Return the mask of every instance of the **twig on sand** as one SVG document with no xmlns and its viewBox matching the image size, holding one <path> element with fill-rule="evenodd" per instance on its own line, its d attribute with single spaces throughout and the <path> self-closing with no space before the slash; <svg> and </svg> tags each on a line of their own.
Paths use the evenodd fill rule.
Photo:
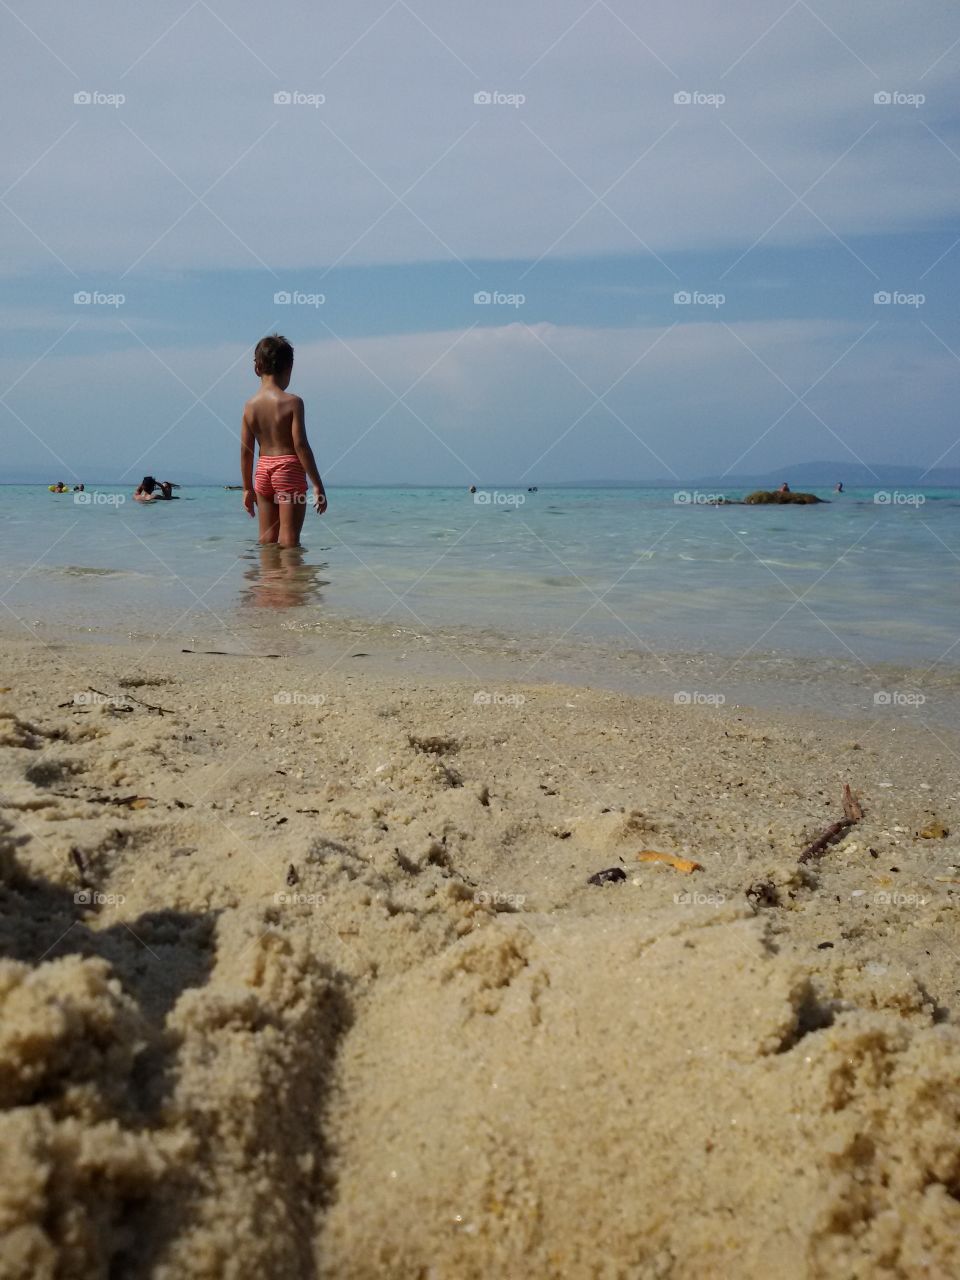
<svg viewBox="0 0 960 1280">
<path fill-rule="evenodd" d="M 131 809 L 144 809 L 151 803 L 156 803 L 154 797 L 134 795 L 121 797 L 97 796 L 87 798 L 88 802 L 103 805 L 107 804 L 125 807 Z"/>
<path fill-rule="evenodd" d="M 273 653 L 259 654 L 254 654 L 238 653 L 226 651 L 204 650 L 195 650 L 188 648 L 182 648 L 180 652 L 185 653 L 218 656 L 228 656 L 262 658 L 270 658 L 275 659 L 280 657 L 281 655 Z"/>
<path fill-rule="evenodd" d="M 855 823 L 863 818 L 863 810 L 858 800 L 851 791 L 849 784 L 845 783 L 843 787 L 842 802 L 845 816 L 851 823 Z"/>
<path fill-rule="evenodd" d="M 834 843 L 853 825 L 853 821 L 847 817 L 830 825 L 812 842 L 801 852 L 798 862 L 802 864 L 822 854 L 830 845 Z"/>
<path fill-rule="evenodd" d="M 156 705 L 151 704 L 128 693 L 124 693 L 120 698 L 135 702 L 145 707 L 149 710 L 157 712 L 162 716 L 164 714 L 174 714 L 173 710 Z M 91 686 L 88 686 L 88 690 L 99 695 L 114 703 L 119 700 L 116 696 L 106 694 L 102 691 L 95 689 Z"/>
<path fill-rule="evenodd" d="M 803 864 L 819 856 L 831 845 L 841 838 L 854 824 L 862 819 L 863 811 L 859 802 L 852 792 L 848 784 L 843 785 L 842 802 L 845 816 L 829 826 L 815 839 L 805 847 L 799 856 L 798 863 Z"/>
</svg>

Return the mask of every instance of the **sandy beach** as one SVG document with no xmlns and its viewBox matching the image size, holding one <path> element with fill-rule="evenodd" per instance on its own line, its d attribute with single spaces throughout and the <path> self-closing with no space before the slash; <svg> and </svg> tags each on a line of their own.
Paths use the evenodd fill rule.
<svg viewBox="0 0 960 1280">
<path fill-rule="evenodd" d="M 431 1277 L 944 1277 L 960 1271 L 960 1041 L 954 1021 L 960 967 L 957 737 L 945 730 L 666 702 L 571 686 L 408 676 L 353 654 L 323 673 L 309 656 L 273 659 L 12 639 L 6 643 L 2 701 L 3 848 L 0 852 L 0 1217 L 2 1277 Z M 842 783 L 857 795 L 864 816 L 806 863 L 800 852 L 843 814 Z M 647 850 L 699 863 L 694 871 L 636 857 Z"/>
<path fill-rule="evenodd" d="M 2 0 L 6 146 L 0 159 L 0 414 L 5 430 L 0 486 L 0 1280 L 960 1280 L 960 235 L 957 5 L 552 3 L 88 4 Z"/>
</svg>

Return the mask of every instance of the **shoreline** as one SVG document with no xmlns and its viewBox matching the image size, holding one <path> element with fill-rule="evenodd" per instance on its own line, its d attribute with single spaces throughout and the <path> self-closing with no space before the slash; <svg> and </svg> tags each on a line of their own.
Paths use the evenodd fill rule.
<svg viewBox="0 0 960 1280">
<path fill-rule="evenodd" d="M 653 504 L 611 491 L 542 493 L 522 511 L 473 505 L 468 494 L 439 490 L 427 498 L 396 490 L 343 490 L 332 517 L 309 525 L 305 549 L 294 554 L 257 547 L 249 520 L 225 492 L 182 503 L 160 514 L 37 500 L 6 504 L 4 518 L 10 546 L 1 577 L 7 606 L 29 624 L 40 618 L 49 636 L 66 626 L 151 636 L 173 627 L 204 633 L 219 625 L 275 627 L 280 620 L 322 629 L 380 625 L 436 635 L 454 649 L 551 650 L 557 640 L 568 669 L 576 670 L 576 648 L 595 652 L 604 668 L 632 667 L 631 650 L 653 664 L 668 657 L 728 655 L 711 688 L 742 702 L 741 692 L 718 688 L 716 681 L 741 655 L 779 662 L 783 680 L 791 680 L 791 664 L 815 672 L 820 662 L 841 681 L 875 669 L 960 674 L 948 547 L 955 545 L 960 503 L 932 503 L 922 511 L 855 503 L 820 521 L 770 509 L 746 521 L 693 505 Z M 39 561 L 26 548 L 35 518 L 44 519 L 51 544 Z M 655 693 L 654 684 L 618 685 Z"/>
<path fill-rule="evenodd" d="M 25 638 L 6 647 L 2 729 L 5 824 L 0 857 L 0 1044 L 6 1189 L 0 1196 L 15 1275 L 106 1270 L 163 1280 L 279 1267 L 291 1277 L 433 1273 L 442 1280 L 525 1273 L 555 1279 L 596 1273 L 600 1238 L 606 1275 L 823 1276 L 957 1268 L 960 1036 L 952 1019 L 960 978 L 958 734 L 745 708 L 688 706 L 586 686 L 505 682 L 478 704 L 476 682 L 349 658 L 318 681 L 312 652 L 263 660 L 67 642 L 48 650 Z M 809 865 L 800 851 L 841 814 L 841 782 L 859 793 L 865 817 Z M 646 848 L 700 863 L 691 875 L 635 857 Z M 624 880 L 598 888 L 588 878 L 615 867 Z"/>
<path fill-rule="evenodd" d="M 684 701 L 689 705 L 741 707 L 806 716 L 875 721 L 876 727 L 926 724 L 945 730 L 960 721 L 960 664 L 873 662 L 805 657 L 782 651 L 750 650 L 729 654 L 697 650 L 672 651 L 638 647 L 630 636 L 622 642 L 593 638 L 510 633 L 468 626 L 424 627 L 367 616 L 324 614 L 319 621 L 299 619 L 291 613 L 237 610 L 228 626 L 204 613 L 195 629 L 178 620 L 175 636 L 157 629 L 129 630 L 117 625 L 99 630 L 57 622 L 0 619 L 0 636 L 8 642 L 33 641 L 39 645 L 120 648 L 139 644 L 152 653 L 176 655 L 183 649 L 224 649 L 231 653 L 276 653 L 284 659 L 317 663 L 323 673 L 359 659 L 376 674 L 392 678 L 441 676 L 476 680 L 478 690 L 492 681 L 564 683 L 637 697 Z"/>
</svg>

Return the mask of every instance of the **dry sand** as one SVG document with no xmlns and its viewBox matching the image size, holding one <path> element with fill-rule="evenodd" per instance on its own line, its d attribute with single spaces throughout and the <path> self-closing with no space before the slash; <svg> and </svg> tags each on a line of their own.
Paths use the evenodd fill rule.
<svg viewBox="0 0 960 1280">
<path fill-rule="evenodd" d="M 514 701 L 475 705 L 476 683 L 379 676 L 353 658 L 318 681 L 315 664 L 72 646 L 50 651 L 27 641 L 7 643 L 0 726 L 4 812 L 0 876 L 0 1277 L 68 1277 L 579 1278 L 957 1276 L 960 1272 L 960 1041 L 954 1020 L 960 966 L 957 738 L 944 733 L 671 704 L 561 686 L 499 686 Z M 866 818 L 819 859 L 798 867 L 800 848 L 840 814 L 841 782 L 859 791 Z M 690 856 L 704 867 L 691 875 L 634 859 L 641 848 Z M 90 686 L 121 698 L 115 705 L 71 701 Z M 615 865 L 626 880 L 596 888 L 587 877 Z M 942 839 L 917 836 L 934 819 L 950 830 Z M 162 717 L 126 695 L 171 709 Z"/>
</svg>

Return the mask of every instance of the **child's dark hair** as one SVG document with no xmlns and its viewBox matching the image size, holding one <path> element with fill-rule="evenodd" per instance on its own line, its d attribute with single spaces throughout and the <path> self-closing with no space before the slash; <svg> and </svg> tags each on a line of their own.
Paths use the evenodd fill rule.
<svg viewBox="0 0 960 1280">
<path fill-rule="evenodd" d="M 292 368 L 294 357 L 293 345 L 284 336 L 273 334 L 260 340 L 256 346 L 254 355 L 256 371 L 260 374 L 277 375 L 285 372 Z"/>
</svg>

